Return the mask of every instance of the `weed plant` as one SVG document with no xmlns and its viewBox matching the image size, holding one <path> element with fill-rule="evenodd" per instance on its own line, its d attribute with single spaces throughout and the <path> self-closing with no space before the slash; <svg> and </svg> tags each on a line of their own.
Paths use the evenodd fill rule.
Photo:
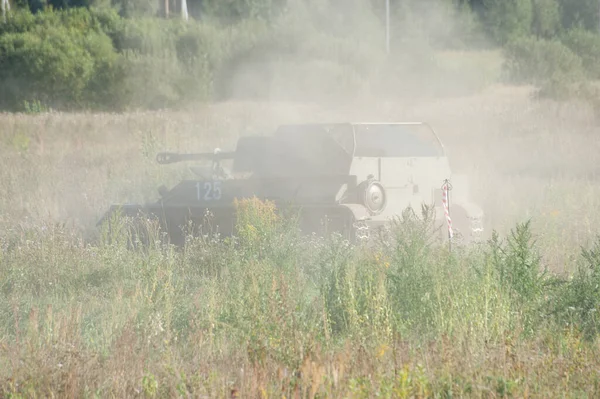
<svg viewBox="0 0 600 399">
<path fill-rule="evenodd" d="M 597 258 L 598 192 L 594 177 L 599 149 L 593 117 L 582 105 L 530 101 L 530 91 L 502 86 L 482 95 L 425 102 L 336 109 L 300 104 L 222 103 L 190 110 L 110 114 L 69 114 L 34 110 L 29 114 L 0 114 L 0 179 L 4 191 L 0 195 L 0 396 L 91 396 L 230 397 L 236 390 L 241 396 L 402 397 L 597 396 Z M 170 186 L 188 175 L 184 167 L 157 167 L 153 159 L 158 150 L 208 151 L 217 146 L 227 150 L 237 134 L 265 133 L 278 124 L 303 121 L 307 114 L 318 120 L 426 120 L 439 127 L 455 170 L 476 170 L 471 185 L 476 200 L 483 203 L 489 228 L 500 232 L 478 248 L 439 245 L 436 232 L 421 212 L 406 211 L 372 247 L 354 246 L 339 237 L 298 237 L 292 215 L 274 214 L 270 203 L 242 202 L 238 238 L 218 240 L 214 235 L 191 237 L 180 251 L 166 246 L 151 224 L 148 247 L 128 248 L 128 222 L 108 235 L 81 238 L 81 232 L 96 231 L 95 223 L 111 203 L 154 201 L 158 184 Z M 455 194 L 463 185 L 455 182 Z"/>
<path fill-rule="evenodd" d="M 239 235 L 221 240 L 211 234 L 189 238 L 181 250 L 165 245 L 158 234 L 151 234 L 147 247 L 128 248 L 126 230 L 112 230 L 112 236 L 86 245 L 62 226 L 17 230 L 2 238 L 0 324 L 0 386 L 3 396 L 197 396 L 229 397 L 235 391 L 245 397 L 268 396 L 348 397 L 549 396 L 597 395 L 593 370 L 598 367 L 597 314 L 598 245 L 581 253 L 582 266 L 573 279 L 558 279 L 542 273 L 528 222 L 517 226 L 504 242 L 497 236 L 479 248 L 457 247 L 451 252 L 436 239 L 425 211 L 421 216 L 409 209 L 372 245 L 354 245 L 339 237 L 299 237 L 294 220 L 280 214 L 270 203 L 246 199 L 237 204 Z"/>
</svg>

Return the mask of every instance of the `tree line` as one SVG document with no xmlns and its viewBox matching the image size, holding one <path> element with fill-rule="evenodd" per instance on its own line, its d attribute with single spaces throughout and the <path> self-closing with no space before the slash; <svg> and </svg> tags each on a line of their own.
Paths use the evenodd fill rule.
<svg viewBox="0 0 600 399">
<path fill-rule="evenodd" d="M 592 31 L 600 31 L 600 0 L 389 0 L 392 11 L 404 12 L 406 6 L 425 13 L 443 3 L 474 13 L 482 28 L 482 34 L 488 34 L 501 43 L 519 35 L 532 34 L 544 37 L 551 37 L 563 31 L 575 28 L 581 28 Z M 249 18 L 273 18 L 285 9 L 289 2 L 297 0 L 186 0 L 189 15 L 194 19 L 215 18 L 232 23 Z M 113 7 L 124 17 L 157 16 L 164 15 L 165 4 L 176 16 L 182 0 L 13 0 L 13 7 L 25 8 L 35 13 L 50 7 L 55 10 L 77 7 Z M 386 0 L 299 0 L 306 2 L 309 7 L 322 7 L 324 3 L 329 3 L 333 10 L 343 11 L 348 8 L 358 10 L 366 5 L 380 14 L 384 9 Z"/>
<path fill-rule="evenodd" d="M 535 83 L 553 93 L 564 93 L 574 83 L 600 78 L 600 0 L 390 0 L 392 52 L 385 55 L 384 36 L 386 0 L 186 0 L 190 20 L 184 21 L 177 15 L 182 0 L 13 0 L 5 21 L 0 21 L 0 109 L 13 110 L 32 109 L 31 104 L 61 109 L 99 109 L 116 110 L 175 106 L 193 101 L 207 101 L 231 97 L 240 74 L 252 69 L 254 75 L 242 82 L 245 96 L 254 97 L 272 94 L 273 87 L 281 87 L 288 99 L 320 94 L 347 96 L 358 95 L 369 85 L 395 93 L 407 92 L 406 86 L 414 81 L 414 75 L 424 73 L 451 83 L 455 77 L 434 59 L 435 49 L 497 47 L 504 49 L 506 78 L 514 82 Z M 431 79 L 415 82 L 424 86 Z M 166 19 L 165 6 L 170 10 Z M 293 94 L 292 88 L 302 88 Z"/>
</svg>

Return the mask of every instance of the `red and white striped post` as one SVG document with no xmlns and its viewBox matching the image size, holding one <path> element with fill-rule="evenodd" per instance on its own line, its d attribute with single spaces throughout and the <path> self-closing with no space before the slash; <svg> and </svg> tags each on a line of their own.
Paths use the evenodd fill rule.
<svg viewBox="0 0 600 399">
<path fill-rule="evenodd" d="M 452 186 L 446 178 L 442 187 L 442 201 L 448 229 L 449 246 L 449 250 L 453 249 L 452 248 L 452 240 L 453 236 L 452 221 L 450 215 L 449 192 L 452 188 Z"/>
</svg>

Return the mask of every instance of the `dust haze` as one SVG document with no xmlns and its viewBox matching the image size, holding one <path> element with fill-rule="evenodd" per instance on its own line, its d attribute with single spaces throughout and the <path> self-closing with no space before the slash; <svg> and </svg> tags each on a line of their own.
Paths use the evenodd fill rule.
<svg viewBox="0 0 600 399">
<path fill-rule="evenodd" d="M 86 234 L 94 230 L 96 221 L 112 203 L 155 201 L 159 184 L 172 185 L 188 173 L 186 165 L 158 166 L 154 160 L 156 152 L 165 150 L 186 152 L 209 151 L 216 147 L 233 150 L 238 135 L 270 133 L 278 124 L 318 122 L 382 122 L 423 121 L 433 125 L 446 147 L 453 172 L 469 175 L 472 198 L 482 206 L 486 214 L 486 228 L 505 234 L 517 222 L 532 219 L 540 244 L 550 247 L 545 262 L 556 270 L 562 270 L 570 255 L 594 238 L 599 221 L 600 191 L 597 184 L 599 149 L 597 119 L 586 104 L 534 100 L 534 88 L 501 84 L 501 54 L 492 50 L 467 51 L 453 45 L 468 36 L 469 21 L 461 20 L 457 13 L 432 1 L 392 17 L 391 55 L 386 54 L 382 9 L 370 9 L 360 1 L 340 1 L 329 9 L 325 2 L 313 1 L 308 3 L 292 2 L 289 12 L 277 21 L 284 28 L 278 44 L 254 50 L 232 61 L 216 77 L 215 104 L 189 104 L 184 109 L 120 114 L 51 113 L 36 115 L 0 114 L 3 194 L 0 199 L 0 226 L 11 230 L 22 226 L 65 223 Z"/>
</svg>

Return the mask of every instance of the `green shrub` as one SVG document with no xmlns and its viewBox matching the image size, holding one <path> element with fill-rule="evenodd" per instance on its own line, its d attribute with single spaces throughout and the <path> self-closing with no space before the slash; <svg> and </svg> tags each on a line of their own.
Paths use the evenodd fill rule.
<svg viewBox="0 0 600 399">
<path fill-rule="evenodd" d="M 560 5 L 557 0 L 534 0 L 533 3 L 534 6 L 533 10 L 532 33 L 539 37 L 550 38 L 554 37 L 561 28 L 561 24 L 560 19 L 561 15 Z"/>
<path fill-rule="evenodd" d="M 181 98 L 181 91 L 183 90 L 182 69 L 173 56 L 168 54 L 162 57 L 140 54 L 133 52 L 126 52 L 123 58 L 124 78 L 121 94 L 125 97 L 120 100 L 127 108 L 156 109 L 171 107 L 178 104 Z"/>
<path fill-rule="evenodd" d="M 155 1 L 149 0 L 112 0 L 111 4 L 118 12 L 122 16 L 126 18 L 135 18 L 152 16 L 156 16 L 160 8 L 160 3 Z"/>
<path fill-rule="evenodd" d="M 565 324 L 581 331 L 589 338 L 595 338 L 600 331 L 600 240 L 597 240 L 590 249 L 582 249 L 581 257 L 579 261 L 578 269 L 570 281 L 563 285 L 563 289 L 551 304 L 550 308 L 557 317 L 557 320 Z"/>
<path fill-rule="evenodd" d="M 66 29 L 59 27 L 48 29 L 44 38 L 32 33 L 7 34 L 0 37 L 0 52 L 4 61 L 0 67 L 0 104 L 6 107 L 10 107 L 20 103 L 24 100 L 37 99 L 57 108 L 67 105 L 79 105 L 84 95 L 83 91 L 94 72 L 94 61 L 91 54 L 85 49 L 77 36 L 71 35 Z"/>
<path fill-rule="evenodd" d="M 509 43 L 504 50 L 506 58 L 504 68 L 509 80 L 516 83 L 532 83 L 538 85 L 554 79 L 562 81 L 571 82 L 581 79 L 583 75 L 583 68 L 581 58 L 558 40 L 537 39 L 530 37 L 516 40 Z"/>
<path fill-rule="evenodd" d="M 598 2 L 595 0 L 559 0 L 561 8 L 561 16 L 562 24 L 565 29 L 571 29 L 581 27 L 591 31 L 597 30 L 599 21 L 598 6 Z"/>
<path fill-rule="evenodd" d="M 129 104 L 126 95 L 127 88 L 125 84 L 130 72 L 127 68 L 127 59 L 114 51 L 110 38 L 104 34 L 91 34 L 84 38 L 84 45 L 94 61 L 94 72 L 88 81 L 83 93 L 84 105 L 93 109 L 118 110 L 124 109 Z"/>
<path fill-rule="evenodd" d="M 582 64 L 588 77 L 592 79 L 600 79 L 600 37 L 598 34 L 588 31 L 580 29 L 568 31 L 562 38 L 562 42 L 582 59 Z"/>
<path fill-rule="evenodd" d="M 175 389 L 188 395 L 229 396 L 228 380 L 255 396 L 293 395 L 294 391 L 338 397 L 356 393 L 365 398 L 374 391 L 383 396 L 485 396 L 496 391 L 499 396 L 522 396 L 556 380 L 556 375 L 569 370 L 568 378 L 556 382 L 553 388 L 590 393 L 596 388 L 588 377 L 597 365 L 597 341 L 583 342 L 579 330 L 584 330 L 589 338 L 597 338 L 600 301 L 600 241 L 582 254 L 580 271 L 558 288 L 546 284 L 527 222 L 518 225 L 503 244 L 497 237 L 481 250 L 476 247 L 455 247 L 452 252 L 439 243 L 430 208 L 418 215 L 408 209 L 373 245 L 354 245 L 336 235 L 328 238 L 298 237 L 291 227 L 296 221 L 276 211 L 272 203 L 252 199 L 238 203 L 238 237 L 218 241 L 213 237 L 189 237 L 184 248 L 173 250 L 152 234 L 148 248 L 127 248 L 127 225 L 118 225 L 110 239 L 84 244 L 65 226 L 23 225 L 0 233 L 0 337 L 5 348 L 0 353 L 2 392 L 29 394 L 63 392 L 67 383 L 76 381 L 69 392 L 125 395 L 132 387 L 153 396 L 171 396 Z M 545 315 L 548 308 L 555 314 L 531 337 L 520 332 Z M 473 371 L 454 372 L 467 364 Z M 110 385 L 120 378 L 122 386 Z"/>
<path fill-rule="evenodd" d="M 499 241 L 495 234 L 490 243 L 492 263 L 497 271 L 500 285 L 509 289 L 517 295 L 518 301 L 523 301 L 529 303 L 538 301 L 542 292 L 544 280 L 544 275 L 541 269 L 541 259 L 537 253 L 531 232 L 531 223 L 527 222 L 522 224 L 518 224 L 509 236 L 505 245 Z"/>
<path fill-rule="evenodd" d="M 484 16 L 484 25 L 493 39 L 498 43 L 502 44 L 530 35 L 533 18 L 533 7 L 532 0 L 483 0 L 485 9 Z"/>
<path fill-rule="evenodd" d="M 21 33 L 29 31 L 35 24 L 36 19 L 34 15 L 27 10 L 19 9 L 12 11 L 8 14 L 7 19 L 5 23 L 0 24 L 0 35 L 11 33 Z"/>
<path fill-rule="evenodd" d="M 108 109 L 114 103 L 115 91 L 122 86 L 122 67 L 120 70 L 119 55 L 114 51 L 112 40 L 102 30 L 115 24 L 115 15 L 108 12 L 92 12 L 82 9 L 72 9 L 59 12 L 48 11 L 34 16 L 26 12 L 17 13 L 16 20 L 24 21 L 17 30 L 16 24 L 0 37 L 0 52 L 4 61 L 0 64 L 0 104 L 5 108 L 17 109 L 25 101 L 37 100 L 54 108 L 72 108 L 94 106 Z"/>
<path fill-rule="evenodd" d="M 122 19 L 118 25 L 114 26 L 110 33 L 115 49 L 120 52 L 132 51 L 141 54 L 152 54 L 163 55 L 174 50 L 175 37 L 177 32 L 177 28 L 182 25 L 177 21 L 166 21 L 158 19 L 144 18 L 142 19 Z"/>
<path fill-rule="evenodd" d="M 381 242 L 382 252 L 387 259 L 382 262 L 387 266 L 386 286 L 394 313 L 394 323 L 397 329 L 401 331 L 412 330 L 421 334 L 426 334 L 432 331 L 436 307 L 434 296 L 437 283 L 435 276 L 437 267 L 434 248 L 432 248 L 435 232 L 432 228 L 433 214 L 430 210 L 424 208 L 420 218 L 410 207 L 398 218 L 393 221 L 390 227 L 390 236 Z"/>
<path fill-rule="evenodd" d="M 114 28 L 121 19 L 115 12 L 109 9 L 99 9 L 71 8 L 58 11 L 50 9 L 34 14 L 25 9 L 19 9 L 10 14 L 6 24 L 0 25 L 0 33 L 20 33 L 32 31 L 43 33 L 45 29 L 60 26 L 72 31 L 77 31 L 85 34 L 91 30 L 98 32 L 109 31 Z"/>
<path fill-rule="evenodd" d="M 54 108 L 87 108 L 111 110 L 120 110 L 128 108 L 156 108 L 174 106 L 185 100 L 205 101 L 212 96 L 215 71 L 220 69 L 224 61 L 252 45 L 256 39 L 250 33 L 254 29 L 261 34 L 265 32 L 258 23 L 246 23 L 231 29 L 209 24 L 145 18 L 139 19 L 123 19 L 111 10 L 68 9 L 60 11 L 45 11 L 33 15 L 25 10 L 17 12 L 1 27 L 0 51 L 3 61 L 0 67 L 0 106 L 6 109 L 19 109 L 25 101 L 37 100 Z"/>
<path fill-rule="evenodd" d="M 452 92 L 467 86 L 461 82 L 449 85 L 462 70 L 450 71 L 436 62 L 432 49 L 422 50 L 428 39 L 412 48 L 395 39 L 394 51 L 402 55 L 398 58 L 386 57 L 379 18 L 368 3 L 359 1 L 349 5 L 335 18 L 329 18 L 338 8 L 328 1 L 308 4 L 292 0 L 285 11 L 277 6 L 274 14 L 264 16 L 265 6 L 279 5 L 279 1 L 259 1 L 236 5 L 245 9 L 223 15 L 223 4 L 205 3 L 212 11 L 200 21 L 150 18 L 122 18 L 114 10 L 78 8 L 40 11 L 34 15 L 26 11 L 16 11 L 0 29 L 0 52 L 3 61 L 0 67 L 0 108 L 19 109 L 25 101 L 39 101 L 55 109 L 123 110 L 129 108 L 153 108 L 170 107 L 189 102 L 242 96 L 247 98 L 274 97 L 291 100 L 348 98 L 370 92 L 387 92 L 390 96 L 407 95 L 406 82 L 414 82 L 416 77 L 423 77 L 415 86 L 423 86 L 431 76 L 438 76 L 433 84 Z M 453 18 L 454 8 L 447 4 L 439 18 Z M 215 21 L 235 19 L 233 26 Z M 479 83 L 469 83 L 468 87 L 478 87 Z"/>
<path fill-rule="evenodd" d="M 212 71 L 219 67 L 222 61 L 228 54 L 230 46 L 229 40 L 224 33 L 215 27 L 206 25 L 193 25 L 187 27 L 176 36 L 173 46 L 176 51 L 177 57 L 182 64 L 190 66 L 200 58 L 206 59 Z"/>
<path fill-rule="evenodd" d="M 230 22 L 236 22 L 248 18 L 254 19 L 257 18 L 271 19 L 278 15 L 278 14 L 286 4 L 286 0 L 248 0 L 244 1 L 228 0 L 206 0 L 202 2 L 202 11 L 211 16 L 217 18 Z"/>
<path fill-rule="evenodd" d="M 546 269 L 542 270 L 542 260 L 535 241 L 531 232 L 531 220 L 524 223 L 520 223 L 512 230 L 504 243 L 499 240 L 498 235 L 494 232 L 493 236 L 489 243 L 489 250 L 487 255 L 488 261 L 493 267 L 499 288 L 506 293 L 510 306 L 514 311 L 519 313 L 518 320 L 518 326 L 524 334 L 530 336 L 545 325 L 551 324 L 556 320 L 548 319 L 547 308 L 556 299 L 558 276 L 550 274 Z"/>
</svg>

